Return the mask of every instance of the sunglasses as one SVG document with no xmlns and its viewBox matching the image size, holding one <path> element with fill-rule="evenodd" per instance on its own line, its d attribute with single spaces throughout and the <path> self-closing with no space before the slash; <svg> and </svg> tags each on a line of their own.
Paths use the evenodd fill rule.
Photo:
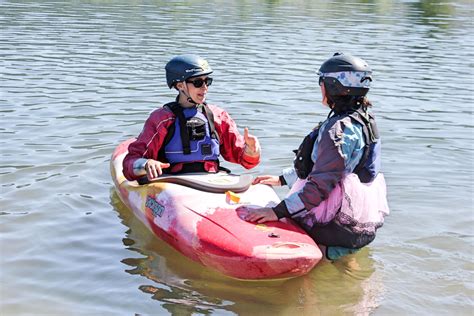
<svg viewBox="0 0 474 316">
<path fill-rule="evenodd" d="M 193 84 L 195 88 L 201 88 L 203 85 L 204 84 L 209 87 L 212 83 L 213 82 L 213 78 L 208 77 L 204 79 L 198 78 L 200 79 L 190 80 L 186 80 L 187 83 L 189 83 Z"/>
</svg>

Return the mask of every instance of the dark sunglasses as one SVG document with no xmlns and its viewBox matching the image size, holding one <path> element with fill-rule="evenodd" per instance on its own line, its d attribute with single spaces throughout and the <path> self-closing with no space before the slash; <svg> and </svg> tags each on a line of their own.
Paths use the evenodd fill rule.
<svg viewBox="0 0 474 316">
<path fill-rule="evenodd" d="M 189 83 L 193 84 L 195 88 L 201 88 L 203 85 L 204 84 L 209 87 L 212 83 L 213 82 L 213 78 L 208 77 L 204 79 L 198 78 L 200 79 L 190 80 L 186 80 L 187 83 Z"/>
</svg>

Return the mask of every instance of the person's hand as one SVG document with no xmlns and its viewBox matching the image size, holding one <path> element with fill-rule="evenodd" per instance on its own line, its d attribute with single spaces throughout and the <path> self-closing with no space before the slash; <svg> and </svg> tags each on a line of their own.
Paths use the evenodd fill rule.
<svg viewBox="0 0 474 316">
<path fill-rule="evenodd" d="M 258 184 L 264 184 L 272 186 L 281 186 L 280 178 L 277 176 L 268 175 L 264 175 L 262 176 L 258 176 L 254 179 L 252 183 L 253 185 Z"/>
<path fill-rule="evenodd" d="M 244 129 L 245 153 L 249 156 L 259 156 L 260 154 L 260 147 L 258 139 L 254 136 L 250 134 L 249 135 L 248 129 L 246 126 Z"/>
<path fill-rule="evenodd" d="M 170 167 L 170 163 L 163 163 L 159 161 L 151 159 L 150 159 L 146 162 L 145 167 L 146 173 L 149 180 L 152 180 L 157 178 L 161 175 L 163 174 L 163 169 Z"/>
<path fill-rule="evenodd" d="M 237 211 L 242 214 L 242 218 L 246 221 L 251 222 L 262 223 L 270 221 L 278 221 L 278 218 L 273 209 L 268 207 L 258 208 L 251 208 L 243 206 L 237 208 Z"/>
</svg>

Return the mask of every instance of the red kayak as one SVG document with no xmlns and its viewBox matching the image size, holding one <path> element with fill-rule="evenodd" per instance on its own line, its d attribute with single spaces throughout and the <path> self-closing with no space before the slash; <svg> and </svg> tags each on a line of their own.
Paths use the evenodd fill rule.
<svg viewBox="0 0 474 316">
<path fill-rule="evenodd" d="M 132 139 L 121 143 L 113 153 L 111 161 L 111 172 L 119 197 L 153 233 L 187 257 L 231 277 L 242 279 L 261 279 L 294 277 L 306 274 L 321 260 L 322 254 L 315 242 L 300 228 L 290 221 L 284 220 L 262 224 L 249 223 L 242 219 L 236 210 L 238 206 L 245 205 L 250 207 L 260 205 L 274 206 L 280 201 L 274 190 L 266 185 L 251 185 L 252 176 L 248 175 L 234 175 L 225 173 L 211 174 L 206 173 L 164 176 L 148 184 L 140 185 L 135 181 L 126 180 L 122 171 L 122 163 Z"/>
</svg>

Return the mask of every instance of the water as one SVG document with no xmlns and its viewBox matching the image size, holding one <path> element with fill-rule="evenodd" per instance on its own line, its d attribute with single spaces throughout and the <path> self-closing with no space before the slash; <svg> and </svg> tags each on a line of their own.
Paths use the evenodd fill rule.
<svg viewBox="0 0 474 316">
<path fill-rule="evenodd" d="M 323 314 L 473 314 L 473 157 L 473 2 L 401 1 L 335 1 L 117 1 L 89 1 L 0 1 L 0 118 L 1 195 L 0 226 L 0 311 L 2 315 L 49 315 L 214 314 L 223 315 L 242 314 L 314 315 Z M 116 198 L 109 172 L 109 157 L 117 143 L 138 134 L 150 110 L 175 98 L 164 82 L 164 64 L 175 54 L 191 52 L 205 56 L 216 71 L 208 100 L 227 109 L 242 130 L 245 125 L 259 138 L 263 147 L 263 161 L 252 173 L 277 174 L 292 161 L 292 152 L 307 131 L 326 116 L 327 110 L 321 106 L 315 71 L 335 51 L 347 51 L 366 59 L 374 70 L 373 88 L 370 94 L 383 138 L 383 168 L 388 184 L 391 215 L 373 243 L 358 254 L 335 263 L 323 262 L 305 277 L 281 281 L 247 282 L 228 279 L 184 258 L 148 232 Z M 236 173 L 245 171 L 231 166 Z"/>
</svg>

